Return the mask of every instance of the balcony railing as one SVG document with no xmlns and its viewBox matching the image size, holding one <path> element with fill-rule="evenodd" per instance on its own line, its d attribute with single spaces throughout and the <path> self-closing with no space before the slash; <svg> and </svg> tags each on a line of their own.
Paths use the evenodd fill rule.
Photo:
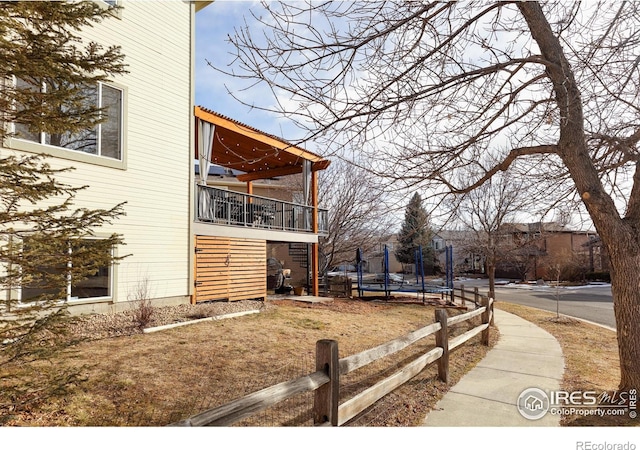
<svg viewBox="0 0 640 450">
<path fill-rule="evenodd" d="M 208 186 L 196 185 L 196 220 L 200 222 L 288 231 L 301 232 L 313 232 L 312 225 L 312 215 L 313 207 L 246 194 Z M 319 234 L 326 234 L 328 230 L 328 210 L 318 208 L 318 220 Z"/>
</svg>

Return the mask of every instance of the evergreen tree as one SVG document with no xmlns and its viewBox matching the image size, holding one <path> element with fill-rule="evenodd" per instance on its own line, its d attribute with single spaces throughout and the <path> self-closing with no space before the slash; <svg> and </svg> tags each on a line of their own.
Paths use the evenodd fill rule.
<svg viewBox="0 0 640 450">
<path fill-rule="evenodd" d="M 0 97 L 0 108 L 5 122 L 24 125 L 32 133 L 46 132 L 54 135 L 64 132 L 75 133 L 93 127 L 102 120 L 102 111 L 91 98 L 95 94 L 91 88 L 101 81 L 107 81 L 111 76 L 125 72 L 123 57 L 118 46 L 104 47 L 94 42 L 84 42 L 79 36 L 79 31 L 113 15 L 114 8 L 105 8 L 97 2 L 89 1 L 77 2 L 55 1 L 2 1 L 0 6 L 0 79 L 5 80 Z M 11 133 L 4 127 L 0 127 L 0 139 Z"/>
<path fill-rule="evenodd" d="M 422 245 L 422 254 L 425 273 L 432 273 L 434 265 L 434 253 L 431 245 L 431 241 L 433 234 L 430 228 L 430 217 L 423 205 L 421 197 L 418 193 L 415 193 L 410 200 L 405 211 L 405 218 L 398 236 L 399 247 L 394 252 L 396 257 L 400 263 L 409 265 L 415 263 L 415 252 Z"/>
<path fill-rule="evenodd" d="M 69 348 L 74 342 L 66 333 L 70 321 L 65 302 L 84 280 L 108 269 L 117 259 L 113 254 L 113 247 L 124 242 L 118 234 L 96 240 L 94 232 L 124 214 L 122 204 L 106 209 L 74 208 L 73 203 L 78 192 L 87 187 L 74 187 L 56 180 L 56 176 L 72 169 L 53 169 L 46 161 L 45 154 L 18 155 L 6 150 L 0 150 L 0 300 L 0 424 L 9 420 L 12 415 L 28 408 L 54 393 L 60 393 L 73 382 L 80 380 L 80 369 L 67 369 L 54 365 L 42 366 L 36 378 L 21 379 L 21 366 L 27 362 L 44 363 L 57 353 Z M 44 132 L 53 135 L 78 132 L 92 128 L 103 120 L 104 111 L 88 100 L 93 85 L 125 71 L 122 56 L 118 47 L 104 48 L 95 43 L 80 40 L 80 29 L 98 22 L 112 14 L 113 8 L 106 9 L 96 2 L 25 2 L 0 2 L 0 76 L 4 81 L 0 93 L 0 108 L 5 124 L 14 123 L 30 133 Z M 0 138 L 12 137 L 13 126 L 0 128 Z"/>
</svg>

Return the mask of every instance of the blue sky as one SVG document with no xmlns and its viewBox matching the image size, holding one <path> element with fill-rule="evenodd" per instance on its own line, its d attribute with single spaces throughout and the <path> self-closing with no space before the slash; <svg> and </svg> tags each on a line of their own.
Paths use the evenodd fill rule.
<svg viewBox="0 0 640 450">
<path fill-rule="evenodd" d="M 202 106 L 271 134 L 291 140 L 300 135 L 299 131 L 287 120 L 266 112 L 250 108 L 240 103 L 228 94 L 225 85 L 248 101 L 252 98 L 259 98 L 263 101 L 270 93 L 256 86 L 246 92 L 240 90 L 246 82 L 223 75 L 207 65 L 207 60 L 224 70 L 233 59 L 231 53 L 234 49 L 227 41 L 227 35 L 233 34 L 234 27 L 243 25 L 243 16 L 249 16 L 249 7 L 260 7 L 258 2 L 234 0 L 217 0 L 196 14 L 196 52 L 195 56 L 196 72 L 195 76 L 196 88 L 196 105 Z"/>
</svg>

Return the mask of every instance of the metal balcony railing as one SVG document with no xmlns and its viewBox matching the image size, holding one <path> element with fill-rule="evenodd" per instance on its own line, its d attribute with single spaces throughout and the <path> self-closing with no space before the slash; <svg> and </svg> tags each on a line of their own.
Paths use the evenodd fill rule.
<svg viewBox="0 0 640 450">
<path fill-rule="evenodd" d="M 226 190 L 208 186 L 196 185 L 196 218 L 198 222 L 250 227 L 299 232 L 313 232 L 312 225 L 312 215 L 313 207 Z M 328 230 L 328 210 L 318 208 L 318 220 L 319 234 L 326 234 Z"/>
</svg>

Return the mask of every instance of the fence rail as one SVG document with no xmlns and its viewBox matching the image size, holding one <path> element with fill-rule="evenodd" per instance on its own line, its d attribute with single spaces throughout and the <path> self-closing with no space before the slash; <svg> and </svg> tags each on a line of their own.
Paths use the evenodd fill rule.
<svg viewBox="0 0 640 450">
<path fill-rule="evenodd" d="M 479 334 L 483 345 L 489 345 L 489 328 L 493 313 L 493 299 L 480 296 L 481 307 L 472 311 L 449 318 L 446 309 L 436 309 L 435 314 L 435 322 L 401 337 L 357 354 L 338 359 L 338 343 L 334 340 L 321 340 L 316 343 L 316 372 L 263 389 L 221 406 L 206 411 L 181 421 L 172 424 L 172 426 L 228 426 L 298 394 L 314 391 L 313 417 L 315 426 L 342 426 L 389 393 L 414 377 L 427 367 L 437 362 L 439 379 L 449 383 L 449 364 L 450 352 Z M 431 335 L 435 336 L 436 346 L 404 366 L 398 371 L 339 405 L 340 377 L 383 358 L 394 354 Z M 449 327 L 478 317 L 482 317 L 482 324 L 456 337 L 449 338 Z"/>
<path fill-rule="evenodd" d="M 480 292 L 478 287 L 474 287 L 472 291 L 464 288 L 466 287 L 462 284 L 458 287 L 451 290 L 451 299 L 453 302 L 456 298 L 460 299 L 461 306 L 466 306 L 466 301 L 468 300 L 473 302 L 477 306 L 479 305 L 483 296 Z M 487 291 L 486 297 L 493 297 Z"/>
</svg>

